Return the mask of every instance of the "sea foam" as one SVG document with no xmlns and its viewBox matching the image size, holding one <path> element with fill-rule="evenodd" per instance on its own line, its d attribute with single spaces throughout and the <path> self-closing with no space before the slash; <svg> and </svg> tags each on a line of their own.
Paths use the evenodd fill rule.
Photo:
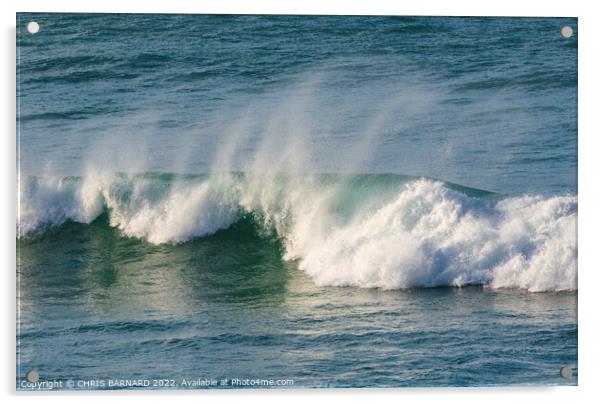
<svg viewBox="0 0 602 404">
<path fill-rule="evenodd" d="M 300 268 L 310 274 L 318 285 L 377 287 L 387 289 L 452 285 L 485 284 L 494 287 L 516 287 L 535 291 L 576 289 L 576 260 L 577 256 L 576 235 L 576 198 L 569 196 L 548 198 L 526 197 L 510 198 L 491 206 L 446 188 L 440 183 L 421 180 L 406 185 L 397 198 L 377 210 L 333 231 L 304 250 L 291 254 L 300 258 Z"/>
<path fill-rule="evenodd" d="M 453 189 L 443 182 L 426 179 L 383 181 L 384 176 L 367 176 L 360 181 L 346 177 L 299 177 L 236 175 L 231 174 L 189 177 L 146 175 L 90 175 L 84 178 L 44 178 L 26 177 L 21 181 L 17 230 L 20 237 L 42 236 L 45 230 L 68 221 L 90 223 L 104 211 L 108 211 L 110 224 L 119 229 L 124 236 L 140 238 L 154 244 L 175 244 L 210 235 L 235 223 L 244 215 L 253 215 L 261 233 L 276 234 L 285 248 L 283 259 L 298 261 L 298 266 L 320 286 L 348 286 L 390 289 L 478 284 L 494 288 L 520 288 L 532 291 L 577 290 L 577 197 L 570 195 L 546 197 L 533 195 L 489 199 L 470 195 Z"/>
</svg>

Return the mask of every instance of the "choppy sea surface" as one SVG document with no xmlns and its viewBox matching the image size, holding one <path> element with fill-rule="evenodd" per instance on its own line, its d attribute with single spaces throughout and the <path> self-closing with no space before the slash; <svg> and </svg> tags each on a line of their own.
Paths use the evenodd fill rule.
<svg viewBox="0 0 602 404">
<path fill-rule="evenodd" d="M 24 382 L 25 373 L 36 369 L 42 381 L 63 382 L 58 388 L 204 388 L 208 379 L 214 388 L 393 387 L 411 386 L 576 385 L 577 379 L 577 20 L 572 18 L 504 18 L 57 14 L 17 14 L 18 201 L 17 224 L 17 389 L 44 388 Z M 34 19 L 40 31 L 32 36 L 24 27 Z M 569 24 L 575 35 L 564 39 L 559 30 Z M 573 377 L 561 378 L 562 366 L 573 367 Z"/>
</svg>

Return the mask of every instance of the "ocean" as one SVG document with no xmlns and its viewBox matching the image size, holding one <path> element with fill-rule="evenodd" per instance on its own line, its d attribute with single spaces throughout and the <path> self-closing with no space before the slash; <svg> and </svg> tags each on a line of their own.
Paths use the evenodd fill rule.
<svg viewBox="0 0 602 404">
<path fill-rule="evenodd" d="M 544 385 L 577 385 L 577 18 L 513 18 L 196 15 L 21 13 L 17 14 L 17 389 L 103 389 L 392 387 Z M 39 22 L 40 31 L 31 35 L 25 28 L 28 21 Z M 572 26 L 573 37 L 562 37 L 560 27 Z M 40 375 L 36 383 L 24 378 L 33 369 Z M 570 366 L 573 376 L 561 377 L 560 368 Z"/>
</svg>

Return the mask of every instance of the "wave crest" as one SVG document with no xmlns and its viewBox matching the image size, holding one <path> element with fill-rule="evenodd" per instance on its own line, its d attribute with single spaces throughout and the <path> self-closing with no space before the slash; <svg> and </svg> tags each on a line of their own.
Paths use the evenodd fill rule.
<svg viewBox="0 0 602 404">
<path fill-rule="evenodd" d="M 523 197 L 506 199 L 492 206 L 446 188 L 440 183 L 422 180 L 407 184 L 397 198 L 375 212 L 334 231 L 327 237 L 307 250 L 300 253 L 300 268 L 310 274 L 319 285 L 375 287 L 389 289 L 453 285 L 484 284 L 494 287 L 516 287 L 536 291 L 576 289 L 576 198 L 571 196 L 555 197 L 547 199 L 539 197 Z"/>
<path fill-rule="evenodd" d="M 46 229 L 69 220 L 88 224 L 107 209 L 111 225 L 120 229 L 125 236 L 141 238 L 155 244 L 175 244 L 211 234 L 230 226 L 246 214 L 252 214 L 265 232 L 274 232 L 282 239 L 285 249 L 284 259 L 298 259 L 300 269 L 309 274 L 318 285 L 369 287 L 389 289 L 477 284 L 541 291 L 577 289 L 577 197 L 570 195 L 549 197 L 523 196 L 495 200 L 468 194 L 442 182 L 404 177 L 379 176 L 286 178 L 281 176 L 259 177 L 242 175 L 182 176 L 145 174 L 136 176 L 115 175 L 55 178 L 26 178 L 21 181 L 17 230 L 20 237 L 39 235 Z"/>
</svg>

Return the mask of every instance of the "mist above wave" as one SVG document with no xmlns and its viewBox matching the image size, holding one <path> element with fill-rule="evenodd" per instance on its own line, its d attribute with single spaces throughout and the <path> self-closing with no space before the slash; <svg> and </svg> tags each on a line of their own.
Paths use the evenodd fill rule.
<svg viewBox="0 0 602 404">
<path fill-rule="evenodd" d="M 299 268 L 309 274 L 318 285 L 376 287 L 388 289 L 450 285 L 485 284 L 494 287 L 517 287 L 535 291 L 576 289 L 577 242 L 576 238 L 577 200 L 575 195 L 547 196 L 527 195 L 504 198 L 488 198 L 486 193 L 428 179 L 381 175 L 356 175 L 365 172 L 434 172 L 447 173 L 455 181 L 457 166 L 468 177 L 485 179 L 493 177 L 483 174 L 502 149 L 479 154 L 454 153 L 456 143 L 474 145 L 475 132 L 480 138 L 490 131 L 466 127 L 465 122 L 482 121 L 468 118 L 514 107 L 514 103 L 502 97 L 449 109 L 450 88 L 433 83 L 418 73 L 406 72 L 403 80 L 393 83 L 337 84 L 337 91 L 328 91 L 338 81 L 332 65 L 257 97 L 249 96 L 244 103 L 215 110 L 220 119 L 203 121 L 202 129 L 157 135 L 136 125 L 154 120 L 151 113 L 130 117 L 134 128 L 109 118 L 105 134 L 96 120 L 80 131 L 97 134 L 80 156 L 85 163 L 82 177 L 60 177 L 49 166 L 40 177 L 20 177 L 18 231 L 20 238 L 40 234 L 69 220 L 87 224 L 106 211 L 111 225 L 120 230 L 124 236 L 140 238 L 154 244 L 176 244 L 212 234 L 231 225 L 247 215 L 252 215 L 260 232 L 276 235 L 283 243 L 285 260 L 298 260 Z M 163 171 L 186 172 L 191 165 L 206 176 L 135 175 L 156 168 L 157 161 L 172 167 Z M 449 118 L 459 116 L 462 125 L 429 125 L 433 117 L 441 114 L 443 106 Z M 162 115 L 191 116 L 190 111 L 166 111 Z M 503 175 L 511 175 L 515 167 L 507 168 Z M 519 117 L 514 112 L 510 124 Z"/>
</svg>

